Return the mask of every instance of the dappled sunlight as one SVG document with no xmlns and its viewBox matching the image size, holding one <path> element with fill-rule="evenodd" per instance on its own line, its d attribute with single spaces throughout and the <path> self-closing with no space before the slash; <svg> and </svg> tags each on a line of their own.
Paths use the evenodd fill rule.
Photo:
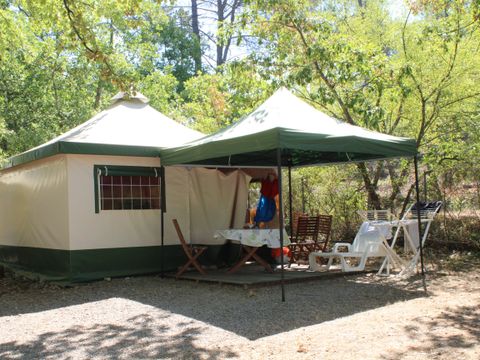
<svg viewBox="0 0 480 360">
<path fill-rule="evenodd" d="M 394 359 L 405 358 L 408 354 L 415 353 L 425 353 L 430 355 L 435 358 L 456 354 L 461 355 L 463 349 L 468 349 L 477 346 L 480 338 L 480 300 L 476 305 L 470 306 L 461 306 L 454 308 L 448 308 L 443 311 L 436 317 L 418 317 L 412 320 L 412 324 L 404 326 L 403 332 L 410 340 L 410 345 L 401 351 L 395 351 L 383 357 L 386 359 Z"/>
<path fill-rule="evenodd" d="M 282 304 L 279 285 L 245 289 L 241 287 L 150 277 L 116 279 L 81 285 L 70 288 L 23 286 L 2 294 L 0 357 L 8 359 L 21 358 L 45 358 L 66 355 L 83 358 L 183 358 L 194 359 L 255 358 L 281 358 L 282 353 L 271 353 L 270 348 L 274 344 L 293 354 L 307 357 L 315 352 L 334 358 L 340 353 L 363 355 L 371 353 L 371 358 L 392 359 L 414 357 L 419 354 L 438 354 L 465 349 L 475 351 L 476 339 L 480 336 L 478 326 L 478 301 L 473 305 L 471 299 L 463 302 L 455 296 L 461 293 L 475 294 L 479 292 L 477 274 L 471 273 L 469 278 L 462 276 L 430 277 L 428 297 L 423 290 L 421 276 L 416 275 L 408 278 L 380 277 L 373 274 L 352 274 L 286 285 L 286 302 Z M 374 337 L 379 348 L 370 348 Z M 338 339 L 342 339 L 342 348 L 338 347 Z M 379 330 L 384 336 L 377 338 Z"/>
<path fill-rule="evenodd" d="M 235 351 L 221 350 L 211 346 L 200 346 L 196 344 L 197 340 L 202 337 L 204 328 L 196 325 L 186 327 L 187 324 L 172 324 L 160 326 L 157 317 L 147 314 L 142 314 L 126 320 L 122 325 L 105 323 L 85 326 L 72 326 L 57 332 L 47 332 L 39 334 L 32 339 L 24 342 L 11 341 L 0 345 L 0 358 L 5 359 L 62 357 L 61 354 L 69 354 L 76 358 L 146 358 L 222 359 L 236 357 Z"/>
<path fill-rule="evenodd" d="M 102 302 L 117 298 L 123 301 L 121 305 L 111 308 L 111 312 L 134 307 L 133 302 L 149 306 L 157 314 L 175 314 L 225 330 L 244 338 L 252 340 L 322 323 L 364 311 L 375 309 L 399 301 L 404 301 L 423 296 L 423 292 L 406 290 L 385 284 L 377 283 L 377 278 L 369 278 L 369 282 L 362 283 L 357 280 L 364 277 L 356 275 L 320 281 L 286 285 L 286 303 L 281 303 L 280 286 L 263 287 L 246 290 L 238 287 L 216 285 L 147 277 L 127 280 L 119 279 L 109 282 L 99 282 L 70 289 L 56 289 L 48 290 L 36 295 L 33 301 L 29 291 L 14 303 L 8 301 L 8 295 L 4 297 L 7 303 L 0 311 L 2 316 L 33 313 L 56 309 L 64 312 L 69 306 L 88 307 L 93 311 L 93 303 L 98 302 L 100 307 Z"/>
</svg>

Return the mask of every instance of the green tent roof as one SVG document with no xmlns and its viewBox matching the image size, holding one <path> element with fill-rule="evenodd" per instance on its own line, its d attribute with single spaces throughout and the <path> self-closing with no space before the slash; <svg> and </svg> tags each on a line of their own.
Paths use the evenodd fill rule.
<svg viewBox="0 0 480 360">
<path fill-rule="evenodd" d="M 277 166 L 277 149 L 281 150 L 282 166 L 297 166 L 328 163 L 375 160 L 398 157 L 410 157 L 417 153 L 415 140 L 383 134 L 345 123 L 328 116 L 295 96 L 285 88 L 281 88 L 252 113 L 229 127 L 218 132 L 175 148 L 161 150 L 161 158 L 164 165 L 182 164 L 212 166 Z"/>
<path fill-rule="evenodd" d="M 187 127 L 169 118 L 148 105 L 148 99 L 138 92 L 131 96 L 121 92 L 112 98 L 113 102 L 109 108 L 99 113 L 89 120 L 44 144 L 8 159 L 5 168 L 11 167 L 61 153 L 107 155 L 158 157 L 160 149 L 168 147 L 177 146 L 205 136 L 203 134 Z"/>
</svg>

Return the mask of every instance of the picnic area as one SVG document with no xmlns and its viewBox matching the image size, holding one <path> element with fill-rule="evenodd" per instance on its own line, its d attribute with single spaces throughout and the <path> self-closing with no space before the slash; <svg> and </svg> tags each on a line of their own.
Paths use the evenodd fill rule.
<svg viewBox="0 0 480 360">
<path fill-rule="evenodd" d="M 480 359 L 480 125 L 480 1 L 402 0 L 216 0 L 118 0 L 50 1 L 0 0 L 0 359 L 427 359 Z"/>
</svg>

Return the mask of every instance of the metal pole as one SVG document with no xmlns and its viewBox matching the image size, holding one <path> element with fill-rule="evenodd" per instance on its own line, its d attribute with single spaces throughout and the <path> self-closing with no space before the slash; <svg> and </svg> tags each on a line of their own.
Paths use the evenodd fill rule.
<svg viewBox="0 0 480 360">
<path fill-rule="evenodd" d="M 284 263 L 283 246 L 284 242 L 283 231 L 283 224 L 284 220 L 283 211 L 283 207 L 282 184 L 282 163 L 281 150 L 279 147 L 277 150 L 277 162 L 278 180 L 279 202 L 279 223 L 280 245 L 281 269 L 281 284 L 282 302 L 285 302 L 284 275 Z"/>
<path fill-rule="evenodd" d="M 291 165 L 289 165 L 288 168 L 288 174 L 289 194 L 289 207 L 290 227 L 290 234 L 292 237 L 293 233 L 293 218 L 292 199 L 292 193 L 291 174 Z"/>
<path fill-rule="evenodd" d="M 305 214 L 305 180 L 303 176 L 302 176 L 301 180 L 302 202 L 302 214 Z"/>
<path fill-rule="evenodd" d="M 166 211 L 166 192 L 165 173 L 165 169 L 163 165 L 160 168 L 160 173 L 161 179 L 160 179 L 161 209 L 161 276 L 163 279 L 164 275 L 164 263 L 165 259 L 164 250 L 164 214 Z"/>
<path fill-rule="evenodd" d="M 423 248 L 422 237 L 421 220 L 420 201 L 419 179 L 418 178 L 418 159 L 416 155 L 414 158 L 415 177 L 416 199 L 417 205 L 416 203 L 417 217 L 418 228 L 419 240 L 419 245 L 421 264 L 421 272 L 423 280 L 424 289 L 426 290 L 425 276 L 424 265 Z"/>
</svg>

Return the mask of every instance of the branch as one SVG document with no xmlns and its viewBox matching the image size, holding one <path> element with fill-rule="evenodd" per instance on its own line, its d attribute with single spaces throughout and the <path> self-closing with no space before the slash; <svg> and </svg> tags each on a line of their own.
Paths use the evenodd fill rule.
<svg viewBox="0 0 480 360">
<path fill-rule="evenodd" d="M 464 160 L 458 157 L 454 156 L 455 157 L 443 157 L 443 158 L 439 160 L 439 165 L 443 163 L 445 161 L 450 161 L 448 160 L 455 161 Z"/>
<path fill-rule="evenodd" d="M 448 102 L 440 106 L 440 109 L 443 109 L 456 103 L 466 100 L 470 98 L 474 98 L 475 97 L 480 96 L 480 92 L 478 92 L 458 98 Z"/>
<path fill-rule="evenodd" d="M 407 50 L 406 42 L 405 38 L 406 28 L 408 21 L 409 18 L 411 14 L 411 8 L 408 13 L 403 26 L 401 35 L 402 39 L 402 44 L 404 55 L 408 63 L 409 58 Z M 415 76 L 414 76 L 412 71 L 410 71 L 408 75 L 410 76 L 414 83 L 420 95 L 421 101 L 424 102 L 425 100 L 422 89 L 420 85 Z"/>
<path fill-rule="evenodd" d="M 460 41 L 460 26 L 458 18 L 457 19 L 457 35 L 455 40 L 454 51 L 451 57 L 450 64 L 445 75 L 443 77 L 438 84 L 436 88 L 433 89 L 431 93 L 427 96 L 426 100 L 428 100 L 435 92 L 440 90 L 441 89 L 443 84 L 449 79 L 454 68 L 458 53 L 458 49 Z"/>
<path fill-rule="evenodd" d="M 29 18 L 32 16 L 22 7 L 23 6 L 17 5 L 18 10 L 23 13 L 23 14 Z"/>
<path fill-rule="evenodd" d="M 395 130 L 399 123 L 402 117 L 403 113 L 403 108 L 405 100 L 405 95 L 402 95 L 399 106 L 397 111 L 397 115 L 394 122 L 389 130 L 389 133 L 393 133 L 394 129 Z"/>
<path fill-rule="evenodd" d="M 199 29 L 199 32 L 203 34 L 205 36 L 213 43 L 216 45 L 217 43 L 215 38 L 211 35 L 207 33 L 201 29 Z"/>
<path fill-rule="evenodd" d="M 64 6 L 67 12 L 67 15 L 69 19 L 70 24 L 77 37 L 81 42 L 84 47 L 90 52 L 95 55 L 97 55 L 98 51 L 93 49 L 88 45 L 86 41 L 80 33 L 75 24 L 73 17 L 75 17 L 75 14 L 68 4 L 68 0 L 63 0 Z"/>
<path fill-rule="evenodd" d="M 336 90 L 335 85 L 327 77 L 323 72 L 317 60 L 312 60 L 314 66 L 323 81 L 327 86 L 333 94 L 341 108 L 344 115 L 344 119 L 349 123 L 353 125 L 356 125 L 347 107 L 340 96 Z M 307 55 L 311 50 L 305 37 L 303 32 L 293 19 L 292 20 L 293 26 L 286 25 L 287 27 L 291 27 L 296 30 L 299 35 L 304 46 L 307 50 Z"/>
<path fill-rule="evenodd" d="M 431 126 L 437 117 L 439 113 L 440 108 L 439 110 L 438 104 L 440 100 L 442 93 L 440 89 L 437 93 L 435 100 L 433 104 L 433 109 L 431 114 L 428 119 L 428 120 L 425 121 L 424 126 L 424 133 Z"/>
<path fill-rule="evenodd" d="M 377 187 L 384 165 L 382 161 L 377 161 L 376 166 L 375 172 L 374 173 L 373 186 L 376 187 Z"/>
</svg>

